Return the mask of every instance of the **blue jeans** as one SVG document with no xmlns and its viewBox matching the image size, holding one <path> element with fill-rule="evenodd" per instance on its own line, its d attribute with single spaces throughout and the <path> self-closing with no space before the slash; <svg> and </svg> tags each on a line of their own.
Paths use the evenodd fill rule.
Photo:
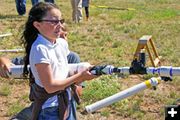
<svg viewBox="0 0 180 120">
<path fill-rule="evenodd" d="M 26 0 L 15 0 L 16 4 L 16 8 L 19 15 L 24 15 L 26 12 Z"/>
<path fill-rule="evenodd" d="M 31 0 L 33 6 L 34 5 L 36 4 L 41 1 L 39 0 Z"/>
<path fill-rule="evenodd" d="M 41 111 L 39 115 L 38 120 L 59 120 L 59 111 L 57 110 L 59 110 L 58 106 L 54 106 L 56 107 L 52 107 L 46 108 L 42 110 Z M 70 107 L 68 118 L 65 120 L 76 120 L 77 119 L 76 116 L 76 104 L 74 99 L 73 98 L 70 102 L 69 100 L 69 109 Z"/>
<path fill-rule="evenodd" d="M 34 5 L 40 2 L 40 0 L 31 0 L 32 4 L 33 5 Z M 49 2 L 54 3 L 54 0 L 44 0 L 45 2 Z"/>
<path fill-rule="evenodd" d="M 59 119 L 58 114 L 59 116 L 58 107 L 57 105 L 56 107 L 52 107 L 46 108 L 42 110 L 41 111 L 39 115 L 38 120 L 58 120 Z"/>
<path fill-rule="evenodd" d="M 11 118 L 10 120 L 31 120 L 32 110 L 33 106 L 33 102 L 30 106 L 25 108 L 16 115 Z"/>
</svg>

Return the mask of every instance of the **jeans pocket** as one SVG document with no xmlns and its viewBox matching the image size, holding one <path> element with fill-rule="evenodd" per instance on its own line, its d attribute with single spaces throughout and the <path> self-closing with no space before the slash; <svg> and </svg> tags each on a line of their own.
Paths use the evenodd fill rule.
<svg viewBox="0 0 180 120">
<path fill-rule="evenodd" d="M 57 106 L 53 107 L 46 108 L 42 110 L 41 111 L 39 115 L 39 120 L 58 120 L 59 119 L 59 115 L 58 108 Z"/>
</svg>

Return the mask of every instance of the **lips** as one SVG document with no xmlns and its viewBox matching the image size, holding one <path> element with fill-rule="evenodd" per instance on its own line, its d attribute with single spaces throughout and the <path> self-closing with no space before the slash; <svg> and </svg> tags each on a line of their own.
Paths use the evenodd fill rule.
<svg viewBox="0 0 180 120">
<path fill-rule="evenodd" d="M 54 33 L 60 35 L 61 35 L 61 30 L 57 30 L 59 31 L 55 31 Z"/>
</svg>

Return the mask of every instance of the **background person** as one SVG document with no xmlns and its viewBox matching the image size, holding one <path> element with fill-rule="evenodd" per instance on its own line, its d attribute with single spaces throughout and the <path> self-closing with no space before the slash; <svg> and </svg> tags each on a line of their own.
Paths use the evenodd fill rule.
<svg viewBox="0 0 180 120">
<path fill-rule="evenodd" d="M 82 21 L 82 0 L 71 0 L 72 12 L 72 20 L 76 23 L 78 23 Z"/>
<path fill-rule="evenodd" d="M 85 11 L 86 20 L 88 21 L 89 17 L 89 6 L 90 0 L 82 0 L 82 7 L 84 7 Z"/>
<path fill-rule="evenodd" d="M 18 14 L 22 16 L 26 14 L 26 0 L 15 0 L 16 6 L 16 7 Z"/>
<path fill-rule="evenodd" d="M 31 0 L 32 4 L 33 5 L 34 5 L 40 2 L 42 0 Z M 54 0 L 44 0 L 44 2 L 47 2 L 54 3 Z"/>
</svg>

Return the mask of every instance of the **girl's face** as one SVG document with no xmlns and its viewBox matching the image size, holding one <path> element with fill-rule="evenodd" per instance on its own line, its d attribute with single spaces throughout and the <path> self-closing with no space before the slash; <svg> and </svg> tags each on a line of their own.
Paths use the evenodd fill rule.
<svg viewBox="0 0 180 120">
<path fill-rule="evenodd" d="M 34 23 L 37 25 L 34 25 L 38 30 L 43 37 L 44 35 L 44 37 L 52 42 L 55 42 L 56 39 L 60 37 L 60 33 L 62 32 L 63 27 L 64 19 L 61 18 L 61 14 L 60 10 L 59 10 L 55 8 L 47 12 L 46 16 L 43 18 L 41 18 L 43 19 L 39 22 Z"/>
</svg>

